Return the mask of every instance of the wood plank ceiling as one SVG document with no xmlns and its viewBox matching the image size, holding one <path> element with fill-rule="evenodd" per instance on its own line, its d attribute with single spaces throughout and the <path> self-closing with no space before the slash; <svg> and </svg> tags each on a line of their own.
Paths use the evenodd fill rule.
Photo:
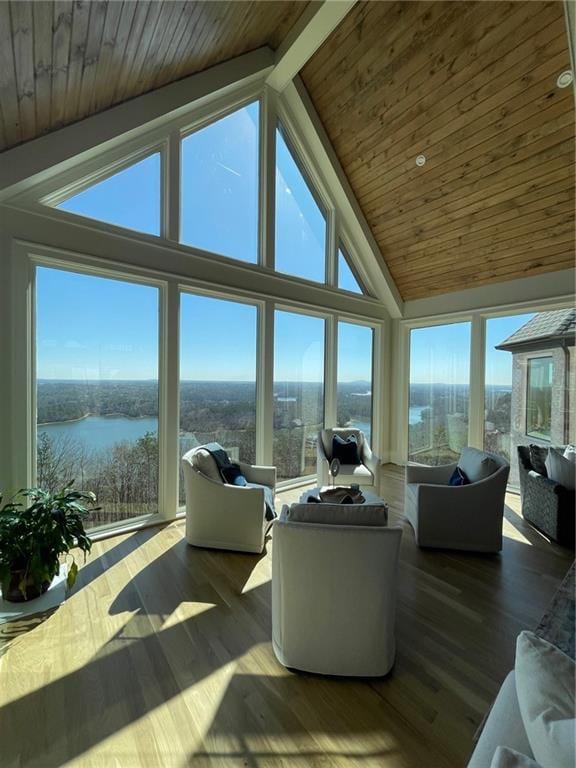
<svg viewBox="0 0 576 768">
<path fill-rule="evenodd" d="M 0 3 L 0 151 L 34 138 L 161 86 L 267 44 L 276 49 L 306 7 L 308 3 L 277 0 L 271 3 L 246 0 L 240 2 L 182 1 L 56 0 L 13 0 Z"/>
<path fill-rule="evenodd" d="M 401 294 L 408 300 L 574 266 L 574 90 L 555 86 L 558 73 L 571 68 L 562 2 L 499 2 L 360 2 L 307 64 L 301 75 Z M 420 153 L 426 156 L 425 166 L 417 167 L 415 161 Z"/>
</svg>

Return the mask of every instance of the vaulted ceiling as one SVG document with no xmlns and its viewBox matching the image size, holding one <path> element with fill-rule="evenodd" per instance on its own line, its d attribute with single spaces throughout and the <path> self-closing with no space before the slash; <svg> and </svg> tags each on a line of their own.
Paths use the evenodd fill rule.
<svg viewBox="0 0 576 768">
<path fill-rule="evenodd" d="M 411 299 L 574 266 L 574 88 L 559 89 L 556 84 L 557 75 L 571 67 L 562 2 L 440 2 L 364 2 L 358 3 L 305 67 L 301 75 L 403 299 Z M 418 168 L 415 159 L 423 153 L 426 163 Z"/>
<path fill-rule="evenodd" d="M 413 299 L 574 266 L 574 89 L 556 87 L 557 75 L 571 67 L 562 2 L 538 0 L 496 1 L 386 0 L 357 3 L 302 70 L 301 76 L 403 299 Z M 0 1 L 0 152 L 149 91 L 264 45 L 278 49 L 309 4 L 287 0 L 234 2 L 75 0 Z M 425 165 L 416 165 L 418 155 L 425 155 Z"/>
<path fill-rule="evenodd" d="M 0 151 L 51 131 L 176 80 L 265 45 L 276 49 L 309 3 L 289 0 L 227 2 L 180 0 L 91 0 L 12 0 L 0 3 Z"/>
</svg>

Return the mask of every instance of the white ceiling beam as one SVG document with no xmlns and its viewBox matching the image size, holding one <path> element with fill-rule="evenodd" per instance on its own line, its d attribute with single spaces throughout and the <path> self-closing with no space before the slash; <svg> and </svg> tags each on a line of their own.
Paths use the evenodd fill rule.
<svg viewBox="0 0 576 768">
<path fill-rule="evenodd" d="M 263 47 L 125 102 L 56 131 L 8 150 L 0 155 L 0 201 L 23 191 L 52 175 L 66 169 L 68 165 L 112 147 L 116 142 L 137 136 L 177 117 L 191 108 L 202 104 L 204 100 L 231 93 L 253 82 L 263 81 L 274 65 L 274 53 L 269 47 Z"/>
<path fill-rule="evenodd" d="M 318 2 L 311 3 L 291 30 L 276 52 L 274 70 L 268 75 L 267 84 L 278 92 L 282 92 L 294 78 L 357 2 L 357 0 L 324 0 L 324 2 Z"/>
</svg>

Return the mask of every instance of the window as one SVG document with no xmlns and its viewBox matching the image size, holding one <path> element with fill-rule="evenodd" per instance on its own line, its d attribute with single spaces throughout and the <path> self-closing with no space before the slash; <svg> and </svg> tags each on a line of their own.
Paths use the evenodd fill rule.
<svg viewBox="0 0 576 768">
<path fill-rule="evenodd" d="M 338 322 L 337 404 L 337 425 L 343 427 L 349 426 L 362 430 L 371 443 L 372 413 L 372 383 L 373 349 L 373 332 L 372 328 L 345 322 Z"/>
<path fill-rule="evenodd" d="M 468 445 L 468 424 L 470 357 L 470 323 L 466 322 L 411 330 L 410 342 L 409 419 L 409 460 L 430 465 L 449 463 L 457 460 L 462 447 Z"/>
<path fill-rule="evenodd" d="M 274 393 L 274 405 L 273 418 L 274 428 L 273 445 L 274 463 L 277 467 L 279 481 L 316 473 L 316 451 L 317 433 L 324 425 L 324 349 L 325 321 L 316 317 L 277 310 L 275 316 Z"/>
<path fill-rule="evenodd" d="M 349 261 L 342 248 L 339 248 L 338 253 L 338 288 L 356 293 L 363 294 L 364 292 L 359 282 L 350 266 Z"/>
<path fill-rule="evenodd" d="M 36 277 L 37 410 L 37 484 L 46 490 L 55 491 L 73 479 L 76 487 L 95 493 L 102 510 L 91 514 L 87 525 L 95 527 L 158 511 L 158 289 L 154 287 L 39 266 Z"/>
<path fill-rule="evenodd" d="M 233 460 L 255 463 L 256 453 L 256 371 L 257 349 L 257 310 L 255 306 L 217 298 L 185 293 L 181 295 L 180 374 L 180 450 L 182 455 L 195 446 L 210 442 L 218 442 L 225 448 Z M 180 503 L 185 502 L 183 482 L 180 482 Z"/>
<path fill-rule="evenodd" d="M 259 103 L 254 102 L 183 139 L 181 163 L 181 242 L 197 248 L 252 263 L 258 262 L 258 225 Z"/>
<path fill-rule="evenodd" d="M 326 215 L 313 193 L 310 186 L 298 165 L 280 129 L 276 133 L 276 209 L 275 264 L 276 270 L 310 280 L 323 283 L 326 281 L 326 254 L 327 224 Z"/>
<path fill-rule="evenodd" d="M 486 450 L 499 454 L 506 458 L 511 464 L 510 484 L 514 485 L 518 484 L 516 461 L 516 446 L 519 442 L 517 431 L 514 427 L 517 417 L 514 411 L 518 409 L 517 397 L 513 397 L 513 356 L 509 350 L 497 348 L 535 316 L 531 314 L 518 315 L 493 318 L 486 321 L 485 395 L 484 446 Z M 516 380 L 522 373 L 522 367 L 517 365 Z M 522 388 L 517 385 L 515 390 L 517 395 Z"/>
<path fill-rule="evenodd" d="M 552 405 L 553 357 L 528 358 L 527 365 L 527 396 L 526 419 L 526 432 L 527 436 L 550 441 L 551 431 Z"/>
<path fill-rule="evenodd" d="M 122 227 L 154 235 L 160 235 L 160 196 L 160 172 L 161 162 L 160 153 L 156 153 L 92 185 L 57 205 L 58 209 Z"/>
</svg>

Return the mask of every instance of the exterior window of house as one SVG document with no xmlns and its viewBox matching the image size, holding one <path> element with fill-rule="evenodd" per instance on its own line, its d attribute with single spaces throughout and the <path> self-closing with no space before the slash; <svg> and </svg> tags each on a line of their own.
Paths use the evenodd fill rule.
<svg viewBox="0 0 576 768">
<path fill-rule="evenodd" d="M 526 411 L 526 434 L 530 437 L 546 440 L 550 440 L 551 434 L 552 401 L 553 362 L 553 357 L 530 358 L 527 363 L 527 388 Z"/>
<path fill-rule="evenodd" d="M 275 318 L 273 441 L 273 454 L 279 480 L 286 480 L 313 474 L 316 470 L 316 448 L 317 436 L 324 423 L 324 352 L 325 322 L 322 318 L 276 309 Z"/>
<path fill-rule="evenodd" d="M 181 242 L 196 248 L 252 263 L 258 261 L 259 103 L 254 102 L 187 136 L 182 142 L 181 171 Z"/>
<path fill-rule="evenodd" d="M 416 329 L 411 330 L 410 350 L 409 411 L 408 415 L 409 431 L 409 444 L 408 459 L 414 462 L 431 465 L 447 464 L 457 460 L 463 447 L 468 444 L 468 426 L 470 359 L 470 322 L 464 322 Z"/>
<path fill-rule="evenodd" d="M 159 153 L 155 153 L 91 185 L 56 205 L 58 209 L 92 219 L 144 233 L 155 235 L 160 235 L 161 187 L 161 159 Z"/>
<path fill-rule="evenodd" d="M 91 512 L 87 522 L 88 527 L 98 527 L 157 512 L 159 464 L 158 435 L 158 346 L 159 292 L 157 287 L 39 266 L 36 272 L 36 344 L 37 432 L 36 473 L 38 487 L 54 492 L 73 480 L 75 489 L 95 492 L 100 510 Z"/>
</svg>

